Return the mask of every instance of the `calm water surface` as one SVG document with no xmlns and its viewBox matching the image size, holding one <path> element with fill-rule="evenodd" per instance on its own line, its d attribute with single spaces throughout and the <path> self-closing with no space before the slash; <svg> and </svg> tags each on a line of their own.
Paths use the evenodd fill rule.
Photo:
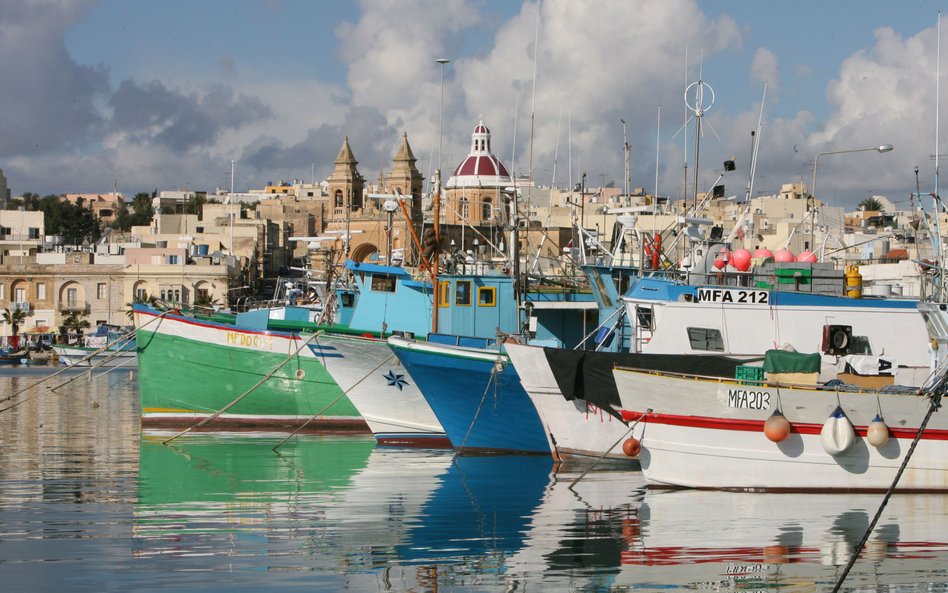
<svg viewBox="0 0 948 593">
<path fill-rule="evenodd" d="M 1 403 L 0 427 L 0 584 L 10 591 L 263 591 L 296 589 L 310 591 L 745 591 L 830 592 L 880 504 L 881 496 L 749 494 L 647 490 L 638 471 L 593 471 L 571 488 L 579 472 L 554 468 L 550 460 L 533 457 L 452 457 L 450 452 L 378 448 L 364 436 L 311 436 L 294 438 L 274 452 L 283 435 L 190 434 L 165 445 L 166 435 L 140 433 L 136 382 L 126 369 L 106 374 L 68 371 Z M 894 496 L 843 588 L 848 591 L 948 591 L 948 496 Z M 44 378 L 50 371 L 0 369 L 0 401 Z"/>
</svg>

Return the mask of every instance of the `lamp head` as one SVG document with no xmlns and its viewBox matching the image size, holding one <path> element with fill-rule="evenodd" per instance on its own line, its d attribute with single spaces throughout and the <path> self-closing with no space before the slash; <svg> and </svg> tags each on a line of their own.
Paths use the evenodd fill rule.
<svg viewBox="0 0 948 593">
<path fill-rule="evenodd" d="M 883 153 L 890 152 L 894 150 L 894 146 L 890 144 L 885 144 L 877 147 L 876 149 L 879 153 Z"/>
</svg>

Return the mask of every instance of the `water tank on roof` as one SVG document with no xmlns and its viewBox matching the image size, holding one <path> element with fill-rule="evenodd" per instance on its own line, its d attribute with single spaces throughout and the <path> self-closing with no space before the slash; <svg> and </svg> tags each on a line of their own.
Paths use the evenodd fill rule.
<svg viewBox="0 0 948 593">
<path fill-rule="evenodd" d="M 197 250 L 197 255 L 200 256 L 207 256 L 209 251 L 209 245 L 205 244 L 198 244 L 197 246 L 196 244 Z"/>
</svg>

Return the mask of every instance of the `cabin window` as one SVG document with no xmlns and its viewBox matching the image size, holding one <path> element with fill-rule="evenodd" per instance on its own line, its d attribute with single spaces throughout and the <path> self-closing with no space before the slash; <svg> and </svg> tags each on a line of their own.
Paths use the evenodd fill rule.
<svg viewBox="0 0 948 593">
<path fill-rule="evenodd" d="M 352 307 L 354 304 L 354 294 L 350 293 L 342 293 L 339 297 L 340 302 L 343 307 Z"/>
<path fill-rule="evenodd" d="M 471 306 L 472 290 L 472 281 L 467 280 L 465 281 L 457 281 L 455 289 L 455 305 L 467 306 Z"/>
<path fill-rule="evenodd" d="M 387 274 L 372 274 L 371 289 L 378 292 L 386 292 L 393 293 L 396 289 L 396 280 L 395 276 Z"/>
<path fill-rule="evenodd" d="M 478 306 L 488 307 L 492 307 L 496 306 L 496 287 L 478 287 Z"/>
<path fill-rule="evenodd" d="M 614 281 L 617 286 L 617 291 L 620 296 L 625 294 L 629 288 L 631 279 L 629 273 L 623 273 L 619 272 L 613 276 Z"/>
<path fill-rule="evenodd" d="M 654 324 L 653 311 L 651 307 L 641 307 L 637 306 L 635 310 L 636 314 L 636 324 L 639 329 L 650 331 L 654 329 Z"/>
<path fill-rule="evenodd" d="M 868 336 L 857 336 L 853 335 L 851 341 L 850 354 L 859 355 L 873 355 Z"/>
<path fill-rule="evenodd" d="M 687 329 L 690 345 L 693 350 L 724 352 L 723 340 L 720 330 L 705 328 L 695 328 L 689 327 Z"/>
<path fill-rule="evenodd" d="M 439 307 L 448 307 L 450 304 L 450 281 L 439 281 L 438 304 Z"/>
</svg>

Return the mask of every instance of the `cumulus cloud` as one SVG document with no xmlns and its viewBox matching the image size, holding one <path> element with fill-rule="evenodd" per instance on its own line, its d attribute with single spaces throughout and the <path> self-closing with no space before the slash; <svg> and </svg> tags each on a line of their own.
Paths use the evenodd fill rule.
<svg viewBox="0 0 948 593">
<path fill-rule="evenodd" d="M 759 48 L 755 52 L 751 66 L 751 73 L 752 80 L 762 83 L 767 83 L 769 91 L 777 92 L 779 89 L 778 64 L 778 58 L 773 52 L 766 48 Z"/>
<path fill-rule="evenodd" d="M 104 68 L 77 65 L 68 55 L 63 40 L 63 32 L 80 19 L 91 3 L 80 1 L 30 0 L 1 0 L 0 5 L 0 99 L 0 159 L 24 155 L 34 156 L 74 149 L 84 144 L 97 133 L 103 120 L 95 104 L 108 95 L 108 73 Z"/>
<path fill-rule="evenodd" d="M 520 174 L 532 170 L 539 184 L 562 184 L 586 171 L 588 184 L 623 180 L 623 118 L 632 149 L 633 185 L 653 188 L 657 160 L 661 194 L 682 195 L 684 187 L 683 165 L 694 166 L 691 132 L 681 131 L 683 71 L 687 44 L 689 80 L 696 80 L 699 61 L 744 50 L 745 28 L 729 16 L 709 16 L 695 0 L 526 1 L 511 10 L 477 0 L 378 2 L 361 0 L 359 17 L 336 27 L 336 57 L 346 73 L 345 81 L 272 77 L 232 48 L 223 47 L 212 68 L 231 86 L 148 75 L 113 82 L 106 66 L 79 65 L 67 52 L 63 37 L 93 5 L 86 1 L 0 0 L 0 131 L 0 161 L 15 191 L 102 191 L 117 183 L 127 193 L 160 187 L 212 188 L 225 185 L 231 159 L 237 161 L 237 187 L 258 187 L 269 180 L 328 176 L 344 136 L 348 136 L 366 179 L 389 167 L 402 133 L 407 132 L 424 175 L 441 159 L 448 170 L 467 153 L 472 128 L 482 117 L 493 131 L 493 151 Z M 816 153 L 893 143 L 897 151 L 886 155 L 846 155 L 820 160 L 820 192 L 856 203 L 868 190 L 899 191 L 908 186 L 913 164 L 928 169 L 933 149 L 935 31 L 930 28 L 906 39 L 885 27 L 876 31 L 874 44 L 845 59 L 823 98 L 833 108 L 828 118 L 818 121 L 803 103 L 798 112 L 772 118 L 764 105 L 756 188 L 775 192 L 781 183 L 808 179 Z M 751 136 L 760 115 L 759 98 L 719 90 L 718 104 L 709 113 L 701 150 L 701 188 L 714 181 L 723 158 L 738 157 L 739 171 L 728 174 L 729 195 L 745 186 Z M 780 58 L 770 48 L 756 48 L 746 78 L 769 83 L 768 106 L 778 102 Z M 453 60 L 444 69 L 444 159 L 435 152 L 441 141 L 441 68 L 433 61 L 440 56 Z M 660 152 L 655 151 L 657 106 L 663 105 Z M 276 14 L 290 9 L 279 0 L 268 0 L 265 7 Z M 797 65 L 795 77 L 808 76 L 809 67 Z"/>
<path fill-rule="evenodd" d="M 124 81 L 110 98 L 109 105 L 113 111 L 109 127 L 112 132 L 125 134 L 129 142 L 142 143 L 152 143 L 179 151 L 186 151 L 196 147 L 214 145 L 222 129 L 251 125 L 269 116 L 269 109 L 257 98 L 242 96 L 235 97 L 231 88 L 219 86 L 210 87 L 203 95 L 181 93 L 167 88 L 159 81 L 144 83 Z"/>
<path fill-rule="evenodd" d="M 895 188 L 906 194 L 914 189 L 914 166 L 919 165 L 922 179 L 931 179 L 934 173 L 930 156 L 935 150 L 935 110 L 936 32 L 933 27 L 905 39 L 889 28 L 881 28 L 875 31 L 876 43 L 871 47 L 852 55 L 842 63 L 839 75 L 828 87 L 827 96 L 834 110 L 821 129 L 809 135 L 808 140 L 812 151 L 847 150 L 873 147 L 882 144 L 894 144 L 895 152 L 882 155 L 872 153 L 834 156 L 832 164 L 820 162 L 820 187 L 851 193 L 861 191 L 863 199 L 868 191 Z M 943 71 L 941 86 L 946 89 L 946 76 Z M 859 195 L 854 195 L 851 200 L 858 201 Z"/>
</svg>

